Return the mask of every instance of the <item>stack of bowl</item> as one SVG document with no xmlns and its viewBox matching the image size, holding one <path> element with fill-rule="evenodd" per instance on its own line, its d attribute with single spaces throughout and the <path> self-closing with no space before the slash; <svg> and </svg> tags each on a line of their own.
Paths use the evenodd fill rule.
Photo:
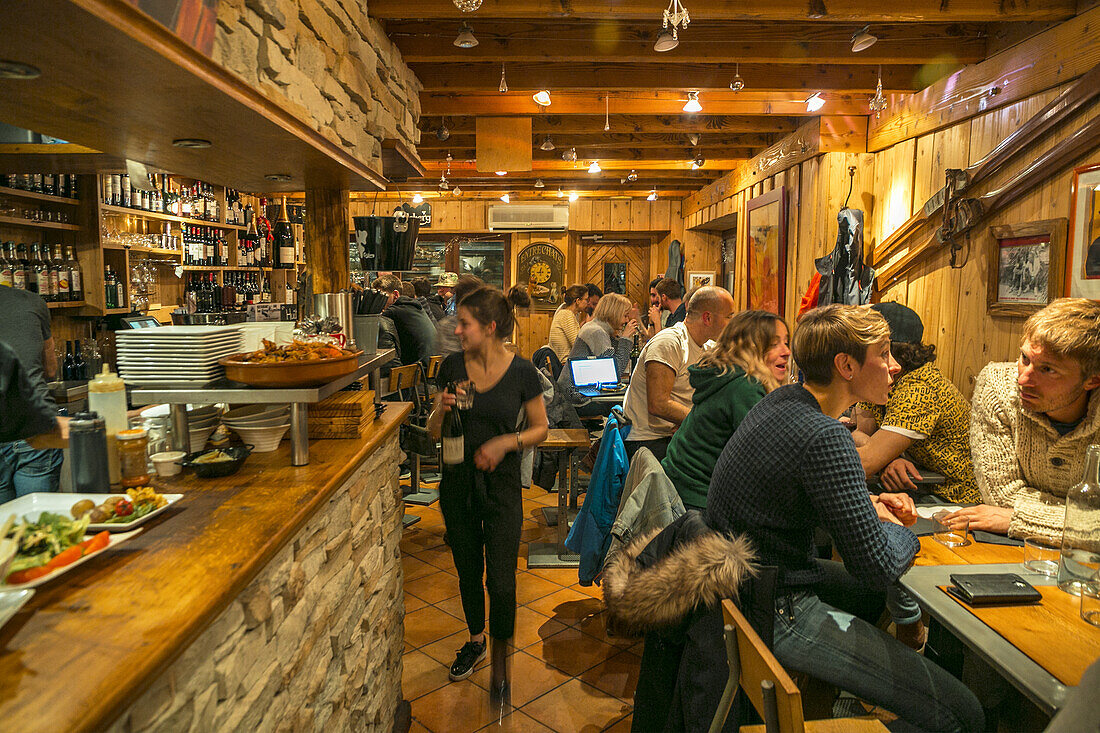
<svg viewBox="0 0 1100 733">
<path fill-rule="evenodd" d="M 213 432 L 218 428 L 222 405 L 206 405 L 188 404 L 187 408 L 190 448 L 192 452 L 202 451 Z M 142 411 L 141 416 L 147 420 L 163 420 L 167 423 L 170 407 L 169 405 L 159 405 Z"/>
<path fill-rule="evenodd" d="M 277 449 L 290 428 L 290 406 L 286 404 L 270 404 L 268 405 L 247 405 L 230 410 L 222 417 L 222 421 L 227 427 L 238 435 L 244 443 L 254 445 L 253 452 L 271 452 Z"/>
</svg>

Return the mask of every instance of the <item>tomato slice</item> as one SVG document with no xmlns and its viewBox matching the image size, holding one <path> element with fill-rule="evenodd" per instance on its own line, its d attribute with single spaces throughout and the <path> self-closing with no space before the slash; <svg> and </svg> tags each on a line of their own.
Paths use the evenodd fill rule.
<svg viewBox="0 0 1100 733">
<path fill-rule="evenodd" d="M 110 533 L 107 531 L 101 531 L 92 538 L 83 542 L 77 546 L 83 549 L 83 555 L 87 555 L 98 551 L 105 548 L 109 545 L 109 539 Z"/>
<path fill-rule="evenodd" d="M 44 565 L 19 571 L 9 574 L 6 580 L 7 584 L 15 585 L 25 583 L 49 574 L 55 569 Z"/>
<path fill-rule="evenodd" d="M 78 544 L 63 551 L 49 561 L 45 566 L 49 568 L 57 568 L 65 566 L 74 562 L 82 557 L 84 553 L 84 549 Z"/>
</svg>

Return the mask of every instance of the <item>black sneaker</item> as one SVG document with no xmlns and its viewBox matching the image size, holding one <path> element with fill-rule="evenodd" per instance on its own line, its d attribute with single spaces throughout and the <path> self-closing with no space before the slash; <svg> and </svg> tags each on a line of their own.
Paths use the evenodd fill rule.
<svg viewBox="0 0 1100 733">
<path fill-rule="evenodd" d="M 471 642 L 466 643 L 457 653 L 456 658 L 449 671 L 449 678 L 453 681 L 459 681 L 468 678 L 473 672 L 478 662 L 486 658 L 487 654 L 487 648 L 484 642 Z"/>
</svg>

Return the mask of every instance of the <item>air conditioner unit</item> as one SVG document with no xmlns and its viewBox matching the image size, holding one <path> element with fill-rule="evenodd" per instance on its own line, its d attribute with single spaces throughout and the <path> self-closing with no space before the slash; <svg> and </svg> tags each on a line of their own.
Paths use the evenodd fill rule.
<svg viewBox="0 0 1100 733">
<path fill-rule="evenodd" d="M 490 231 L 537 230 L 564 230 L 568 229 L 569 209 L 568 205 L 493 205 L 488 208 L 488 227 Z"/>
</svg>

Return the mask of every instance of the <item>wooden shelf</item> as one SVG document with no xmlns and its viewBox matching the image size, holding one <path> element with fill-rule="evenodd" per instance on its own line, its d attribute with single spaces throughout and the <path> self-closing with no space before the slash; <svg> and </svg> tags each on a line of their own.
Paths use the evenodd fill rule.
<svg viewBox="0 0 1100 733">
<path fill-rule="evenodd" d="M 26 219 L 18 217 L 0 216 L 0 224 L 40 229 L 54 229 L 70 231 L 80 231 L 81 227 L 79 225 L 56 222 L 49 222 Z"/>
<path fill-rule="evenodd" d="M 53 309 L 64 308 L 83 307 L 88 304 L 84 301 L 67 301 L 65 302 L 55 302 L 47 303 L 48 308 Z"/>
<path fill-rule="evenodd" d="M 167 221 L 216 228 L 229 229 L 242 231 L 247 229 L 245 225 L 240 225 L 181 217 L 173 215 L 105 204 L 100 204 L 101 211 L 108 213 L 133 216 L 146 219 Z"/>
<path fill-rule="evenodd" d="M 108 308 L 104 309 L 104 313 L 108 315 L 121 314 L 128 314 L 132 312 L 131 308 L 126 307 L 124 308 Z"/>
<path fill-rule="evenodd" d="M 41 201 L 75 206 L 80 204 L 80 200 L 72 198 L 62 197 L 19 189 L 2 186 L 0 186 L 0 194 L 22 198 Z"/>
<path fill-rule="evenodd" d="M 235 271 L 258 272 L 256 271 L 270 272 L 285 269 L 289 271 L 290 268 L 280 268 L 249 266 L 204 266 L 186 265 L 182 267 L 184 271 L 208 271 L 212 272 L 219 271 Z"/>
</svg>

